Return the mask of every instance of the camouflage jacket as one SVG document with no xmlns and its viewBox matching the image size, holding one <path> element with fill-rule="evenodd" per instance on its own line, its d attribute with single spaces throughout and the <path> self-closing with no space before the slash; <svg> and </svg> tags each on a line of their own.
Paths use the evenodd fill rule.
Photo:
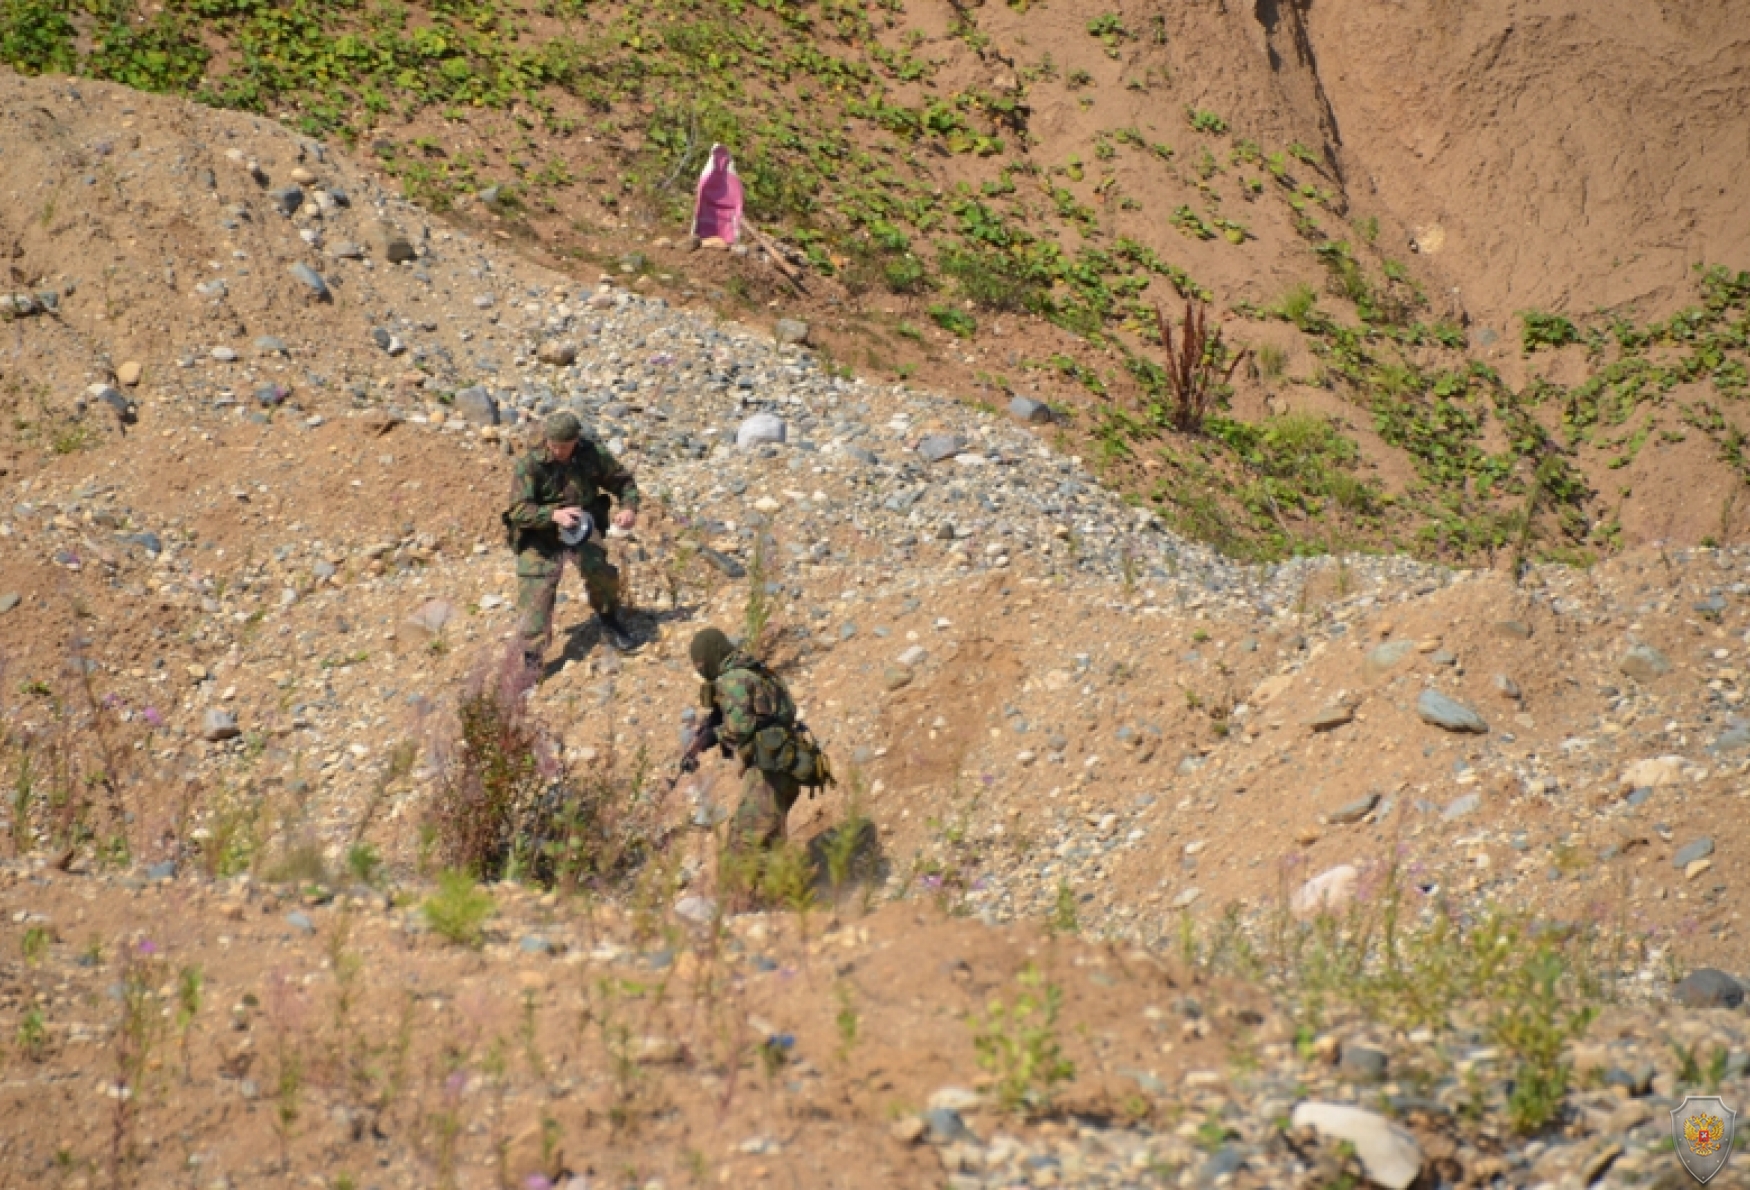
<svg viewBox="0 0 1750 1190">
<path fill-rule="evenodd" d="M 605 529 L 611 495 L 627 508 L 638 508 L 640 496 L 633 476 L 604 448 L 587 437 L 579 439 L 571 458 L 565 462 L 553 461 L 544 445 L 525 454 L 516 464 L 506 521 L 517 533 L 517 551 L 529 548 L 559 549 L 559 540 L 552 513 L 563 507 L 580 507 L 589 513 L 599 529 Z"/>
<path fill-rule="evenodd" d="M 723 714 L 723 721 L 718 730 L 718 738 L 740 754 L 750 745 L 753 737 L 762 728 L 776 725 L 793 727 L 795 719 L 795 705 L 783 683 L 745 652 L 737 650 L 723 661 L 719 675 L 713 684 L 713 703 Z"/>
</svg>

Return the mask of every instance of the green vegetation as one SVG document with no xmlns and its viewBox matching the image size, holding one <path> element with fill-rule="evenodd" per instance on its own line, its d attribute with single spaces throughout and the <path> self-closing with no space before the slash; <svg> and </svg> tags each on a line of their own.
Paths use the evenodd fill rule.
<svg viewBox="0 0 1750 1190">
<path fill-rule="evenodd" d="M 482 941 L 484 924 L 496 910 L 491 896 L 477 886 L 473 878 L 465 870 L 449 869 L 440 874 L 437 891 L 423 902 L 421 909 L 428 924 L 439 936 L 457 945 L 476 946 Z"/>
<path fill-rule="evenodd" d="M 1479 1105 L 1501 1110 L 1521 1133 L 1536 1134 L 1560 1119 L 1572 1073 L 1563 1056 L 1570 1043 L 1583 1037 L 1601 1006 L 1614 998 L 1614 980 L 1634 967 L 1634 943 L 1619 928 L 1550 930 L 1526 916 L 1493 909 L 1462 915 L 1441 899 L 1419 910 L 1396 868 L 1370 873 L 1361 898 L 1346 910 L 1299 922 L 1283 904 L 1263 921 L 1246 924 L 1233 912 L 1202 933 L 1185 920 L 1180 947 L 1188 962 L 1253 981 L 1268 989 L 1296 1021 L 1298 1037 L 1309 1039 L 1328 1027 L 1334 1015 L 1351 1014 L 1393 1029 L 1433 1031 L 1436 1041 L 1423 1049 L 1433 1066 L 1405 1077 L 1434 1079 L 1453 1073 L 1444 1038 L 1458 1031 L 1475 1030 L 1499 1051 L 1492 1102 Z"/>
<path fill-rule="evenodd" d="M 996 1101 L 1006 1111 L 1040 1115 L 1050 1110 L 1056 1086 L 1075 1077 L 1074 1065 L 1063 1055 L 1057 1029 L 1063 994 L 1059 986 L 1047 982 L 1037 968 L 1030 964 L 1016 977 L 1021 989 L 1011 1005 L 995 997 L 988 1004 L 982 1019 L 974 1018 L 974 1044 L 979 1066 L 993 1078 Z"/>
</svg>

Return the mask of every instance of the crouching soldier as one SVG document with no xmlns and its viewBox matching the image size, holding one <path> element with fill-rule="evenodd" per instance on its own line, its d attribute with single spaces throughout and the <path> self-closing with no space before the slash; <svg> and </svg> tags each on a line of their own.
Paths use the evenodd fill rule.
<svg viewBox="0 0 1750 1190">
<path fill-rule="evenodd" d="M 693 665 L 705 683 L 700 700 L 711 713 L 700 732 L 712 732 L 742 763 L 742 796 L 731 824 L 730 845 L 735 849 L 768 848 L 785 838 L 787 816 L 803 788 L 830 785 L 834 781 L 826 758 L 806 726 L 797 721 L 795 705 L 783 682 L 745 651 L 736 649 L 720 629 L 707 628 L 695 634 L 689 650 Z"/>
<path fill-rule="evenodd" d="M 633 476 L 599 444 L 582 436 L 578 418 L 565 410 L 547 418 L 544 428 L 544 443 L 520 458 L 515 470 L 511 503 L 503 518 L 517 557 L 519 629 L 526 665 L 539 668 L 551 639 L 553 610 L 559 583 L 568 560 L 576 565 L 584 582 L 589 603 L 596 614 L 604 643 L 626 652 L 638 647 L 619 615 L 619 575 L 601 544 L 612 497 L 621 505 L 613 516 L 613 526 L 627 530 L 634 526 L 640 496 Z"/>
</svg>

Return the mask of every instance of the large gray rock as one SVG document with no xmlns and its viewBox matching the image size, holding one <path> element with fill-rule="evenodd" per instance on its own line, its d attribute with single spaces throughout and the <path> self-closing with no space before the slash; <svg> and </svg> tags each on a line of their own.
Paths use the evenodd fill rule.
<svg viewBox="0 0 1750 1190">
<path fill-rule="evenodd" d="M 241 733 L 234 715 L 219 708 L 210 708 L 203 714 L 202 727 L 202 738 L 210 742 L 218 742 L 238 737 Z"/>
<path fill-rule="evenodd" d="M 939 462 L 956 456 L 966 448 L 966 440 L 959 435 L 945 434 L 932 434 L 923 438 L 918 445 L 917 452 L 931 463 Z"/>
<path fill-rule="evenodd" d="M 1673 991 L 1672 998 L 1678 1004 L 1693 1008 L 1738 1008 L 1744 1000 L 1744 987 L 1731 975 L 1713 968 L 1702 968 L 1691 973 L 1683 979 Z"/>
<path fill-rule="evenodd" d="M 1672 663 L 1658 650 L 1647 644 L 1637 644 L 1626 652 L 1619 663 L 1619 668 L 1622 673 L 1638 682 L 1650 682 L 1670 672 Z"/>
<path fill-rule="evenodd" d="M 748 449 L 764 444 L 787 442 L 787 426 L 783 419 L 772 413 L 756 413 L 744 420 L 737 431 L 736 442 L 739 448 Z"/>
<path fill-rule="evenodd" d="M 1406 1190 L 1419 1176 L 1423 1160 L 1421 1150 L 1413 1135 L 1374 1112 L 1339 1104 L 1304 1101 L 1293 1109 L 1290 1123 L 1295 1128 L 1310 1127 L 1330 1142 L 1349 1142 L 1370 1181 L 1389 1190 Z"/>
<path fill-rule="evenodd" d="M 482 387 L 474 386 L 455 393 L 453 405 L 456 414 L 471 424 L 479 426 L 494 426 L 499 424 L 500 417 L 498 404 L 493 396 Z"/>
<path fill-rule="evenodd" d="M 774 326 L 774 337 L 777 343 L 783 345 L 803 345 L 808 342 L 811 331 L 809 324 L 803 321 L 794 319 L 779 319 Z"/>
<path fill-rule="evenodd" d="M 1451 732 L 1479 734 L 1486 734 L 1489 730 L 1488 725 L 1475 710 L 1430 687 L 1424 690 L 1418 698 L 1416 707 L 1418 714 L 1425 722 Z"/>
<path fill-rule="evenodd" d="M 1026 424 L 1044 424 L 1052 421 L 1052 410 L 1045 403 L 1029 397 L 1017 395 L 1012 398 L 1008 407 L 1009 414 L 1016 420 Z"/>
</svg>

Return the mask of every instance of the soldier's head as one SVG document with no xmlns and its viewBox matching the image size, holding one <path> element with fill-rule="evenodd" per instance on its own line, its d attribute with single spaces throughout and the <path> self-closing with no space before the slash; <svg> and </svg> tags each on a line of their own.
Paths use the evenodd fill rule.
<svg viewBox="0 0 1750 1190">
<path fill-rule="evenodd" d="M 562 410 L 551 415 L 546 419 L 544 430 L 547 450 L 550 456 L 561 461 L 569 460 L 581 435 L 581 425 L 576 415 L 569 411 Z"/>
<path fill-rule="evenodd" d="M 709 627 L 696 633 L 690 644 L 690 657 L 698 674 L 707 682 L 715 681 L 721 671 L 722 663 L 733 650 L 732 644 L 722 631 L 714 627 Z"/>
</svg>

